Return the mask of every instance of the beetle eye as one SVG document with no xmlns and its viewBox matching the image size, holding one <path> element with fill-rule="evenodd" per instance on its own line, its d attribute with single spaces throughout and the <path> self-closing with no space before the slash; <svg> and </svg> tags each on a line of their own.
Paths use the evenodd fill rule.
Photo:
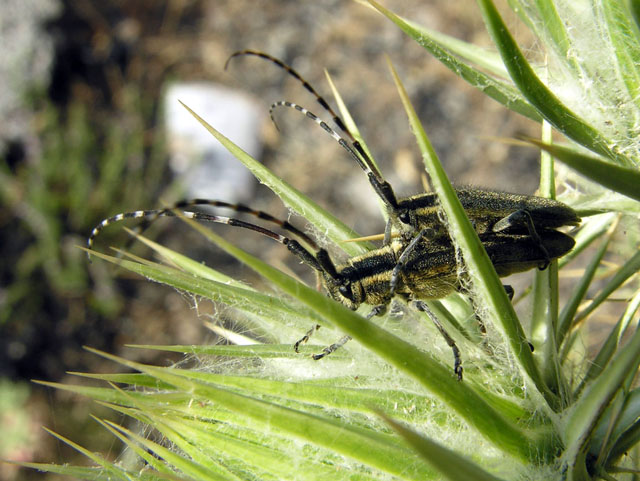
<svg viewBox="0 0 640 481">
<path fill-rule="evenodd" d="M 410 216 L 408 212 L 407 211 L 403 211 L 405 212 L 400 213 L 398 217 L 398 218 L 401 222 L 405 224 L 409 224 L 410 222 Z"/>
<path fill-rule="evenodd" d="M 350 286 L 346 285 L 342 285 L 338 289 L 341 295 L 350 300 L 353 301 L 353 295 Z"/>
</svg>

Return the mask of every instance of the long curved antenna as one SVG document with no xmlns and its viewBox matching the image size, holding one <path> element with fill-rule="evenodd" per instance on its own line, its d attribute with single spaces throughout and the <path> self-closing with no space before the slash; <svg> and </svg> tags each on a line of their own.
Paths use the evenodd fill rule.
<svg viewBox="0 0 640 481">
<path fill-rule="evenodd" d="M 312 238 L 287 221 L 279 219 L 266 212 L 252 208 L 243 204 L 234 204 L 222 201 L 210 199 L 193 199 L 176 202 L 173 206 L 164 209 L 142 210 L 118 214 L 103 220 L 93 229 L 87 241 L 88 248 L 92 249 L 95 239 L 106 226 L 130 218 L 146 220 L 148 225 L 160 217 L 167 217 L 176 216 L 174 210 L 181 210 L 196 206 L 208 206 L 226 208 L 241 213 L 252 215 L 258 218 L 275 224 L 296 236 L 316 251 L 322 251 Z M 235 219 L 226 217 L 217 216 L 200 212 L 183 211 L 182 214 L 193 219 L 221 223 L 238 226 L 257 231 L 278 241 L 286 238 L 259 226 Z M 230 221 L 222 221 L 226 218 Z M 289 243 L 290 241 L 280 243 Z"/>
<path fill-rule="evenodd" d="M 394 210 L 398 209 L 398 203 L 392 187 L 380 174 L 377 170 L 371 170 L 372 164 L 362 160 L 344 138 L 343 138 L 324 121 L 306 108 L 292 102 L 286 101 L 278 101 L 271 105 L 269 113 L 274 124 L 276 123 L 272 112 L 279 107 L 291 108 L 301 113 L 313 121 L 336 140 L 341 147 L 345 149 L 367 175 L 372 186 L 376 192 L 382 199 L 384 203 Z"/>
<path fill-rule="evenodd" d="M 87 247 L 91 251 L 95 239 L 103 229 L 112 224 L 131 218 L 142 219 L 147 218 L 156 219 L 160 217 L 175 217 L 179 215 L 196 220 L 223 224 L 246 229 L 256 232 L 274 240 L 285 246 L 305 264 L 317 271 L 332 276 L 339 276 L 325 249 L 318 249 L 315 255 L 306 249 L 297 241 L 257 225 L 234 218 L 214 215 L 200 212 L 182 211 L 178 214 L 175 210 L 159 209 L 141 210 L 118 214 L 103 220 L 93 229 L 87 241 Z M 277 223 L 283 224 L 286 222 L 276 219 Z M 262 213 L 271 218 L 270 214 Z M 316 246 L 312 240 L 311 244 Z"/>
<path fill-rule="evenodd" d="M 104 228 L 113 223 L 121 221 L 128 218 L 135 218 L 147 221 L 143 229 L 146 229 L 149 225 L 160 217 L 167 216 L 176 216 L 172 211 L 176 210 L 181 210 L 196 206 L 207 206 L 225 208 L 233 210 L 237 212 L 252 215 L 260 219 L 273 223 L 300 238 L 312 248 L 318 250 L 319 248 L 316 242 L 309 236 L 287 221 L 279 219 L 266 212 L 252 208 L 243 204 L 233 203 L 210 199 L 199 199 L 181 200 L 169 207 L 162 209 L 142 210 L 126 213 L 121 213 L 103 220 L 94 228 L 88 239 L 88 248 L 91 249 L 94 240 Z M 206 215 L 203 213 L 187 211 L 184 216 L 190 216 L 194 214 L 201 215 Z M 208 219 L 197 217 L 202 220 L 208 220 Z"/>
<path fill-rule="evenodd" d="M 277 124 L 273 113 L 276 108 L 281 107 L 293 108 L 312 120 L 322 128 L 326 132 L 334 138 L 343 149 L 347 151 L 365 173 L 369 174 L 371 171 L 369 167 L 356 153 L 349 143 L 334 130 L 323 120 L 306 108 L 292 102 L 286 101 L 279 101 L 272 104 L 269 111 L 270 118 L 277 128 Z"/>
<path fill-rule="evenodd" d="M 319 248 L 315 240 L 289 222 L 275 217 L 264 211 L 258 210 L 244 204 L 238 203 L 230 203 L 223 201 L 209 199 L 195 198 L 197 199 L 184 200 L 177 202 L 171 207 L 164 209 L 166 211 L 177 209 L 187 209 L 194 206 L 207 206 L 225 208 L 233 210 L 240 213 L 251 215 L 265 221 L 273 223 L 301 239 L 313 249 L 318 250 Z"/>
<path fill-rule="evenodd" d="M 338 127 L 348 138 L 356 152 L 361 156 L 361 161 L 357 161 L 360 166 L 367 165 L 363 169 L 370 176 L 373 174 L 376 178 L 376 184 L 380 185 L 385 182 L 381 174 L 359 142 L 351 133 L 342 119 L 308 81 L 303 78 L 296 70 L 281 60 L 263 52 L 248 49 L 232 53 L 225 63 L 225 71 L 230 61 L 235 57 L 249 55 L 268 60 L 284 70 L 290 75 L 299 81 L 305 89 L 313 95 L 316 100 L 332 117 L 333 121 Z"/>
<path fill-rule="evenodd" d="M 256 56 L 272 62 L 284 70 L 290 75 L 299 81 L 305 89 L 313 95 L 318 103 L 328 112 L 332 115 L 333 120 L 336 124 L 349 138 L 352 142 L 356 141 L 341 118 L 332 108 L 328 103 L 315 89 L 310 83 L 306 80 L 294 69 L 283 61 L 264 52 L 248 49 L 235 52 L 226 60 L 224 68 L 226 70 L 230 62 L 234 57 L 243 56 Z"/>
</svg>

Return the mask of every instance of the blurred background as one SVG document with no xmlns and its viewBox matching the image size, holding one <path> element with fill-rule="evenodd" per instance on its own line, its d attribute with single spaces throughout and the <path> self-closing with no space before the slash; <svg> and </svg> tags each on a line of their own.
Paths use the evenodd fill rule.
<svg viewBox="0 0 640 481">
<path fill-rule="evenodd" d="M 277 100 L 290 100 L 327 117 L 301 85 L 270 63 L 251 57 L 234 58 L 225 72 L 225 61 L 234 51 L 250 48 L 263 50 L 291 64 L 330 100 L 324 69 L 330 72 L 385 176 L 402 196 L 421 192 L 421 160 L 383 55 L 392 59 L 450 177 L 457 185 L 472 185 L 531 194 L 537 186 L 537 154 L 489 139 L 538 132 L 531 123 L 510 113 L 466 85 L 377 13 L 354 1 L 150 0 L 3 0 L 0 9 L 0 206 L 0 458 L 28 461 L 87 463 L 42 430 L 44 425 L 90 449 L 117 458 L 121 452 L 111 436 L 88 417 L 90 412 L 106 417 L 114 415 L 68 394 L 31 383 L 30 379 L 70 383 L 80 382 L 66 372 L 111 372 L 114 366 L 83 350 L 86 345 L 137 360 L 167 365 L 179 359 L 124 347 L 126 343 L 185 344 L 216 341 L 201 321 L 226 315 L 166 287 L 151 284 L 103 262 L 88 263 L 81 247 L 97 222 L 119 212 L 158 207 L 192 195 L 241 201 L 285 219 L 289 213 L 271 192 L 255 183 L 238 164 L 229 165 L 214 143 L 201 135 L 205 131 L 176 104 L 179 98 L 287 181 L 364 235 L 383 231 L 377 203 L 363 173 L 329 136 L 294 110 L 278 110 L 279 132 L 269 120 L 268 107 Z M 385 6 L 419 23 L 482 46 L 490 43 L 479 15 L 472 4 L 445 0 L 388 0 Z M 250 273 L 212 248 L 177 220 L 158 221 L 147 234 L 176 250 L 249 280 Z M 216 231 L 276 265 L 293 264 L 286 250 L 272 242 L 257 248 L 258 240 L 217 225 Z M 96 250 L 127 246 L 128 238 L 119 226 L 111 226 L 97 239 Z M 48 477 L 0 464 L 0 481 Z M 141 246 L 132 246 L 133 253 L 148 254 Z M 189 166 L 192 158 L 200 158 L 194 170 Z"/>
</svg>

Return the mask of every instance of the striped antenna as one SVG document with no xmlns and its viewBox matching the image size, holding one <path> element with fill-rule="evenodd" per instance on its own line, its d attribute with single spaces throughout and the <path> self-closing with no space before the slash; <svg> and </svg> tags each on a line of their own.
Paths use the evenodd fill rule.
<svg viewBox="0 0 640 481">
<path fill-rule="evenodd" d="M 304 88 L 313 96 L 323 109 L 327 111 L 332 116 L 332 120 L 347 137 L 353 146 L 353 148 L 362 158 L 357 162 L 367 174 L 375 176 L 378 184 L 384 183 L 383 177 L 359 142 L 348 129 L 345 123 L 325 99 L 324 97 L 319 94 L 315 88 L 294 69 L 283 61 L 266 53 L 259 51 L 247 49 L 233 53 L 227 60 L 225 64 L 225 71 L 233 58 L 241 56 L 255 56 L 270 61 L 285 71 L 301 83 Z"/>
</svg>

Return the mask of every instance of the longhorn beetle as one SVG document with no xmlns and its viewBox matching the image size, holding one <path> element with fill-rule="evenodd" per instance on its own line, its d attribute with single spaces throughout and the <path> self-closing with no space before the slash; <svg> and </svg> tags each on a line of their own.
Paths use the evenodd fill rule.
<svg viewBox="0 0 640 481">
<path fill-rule="evenodd" d="M 326 250 L 318 248 L 315 242 L 290 224 L 248 207 L 219 201 L 200 199 L 178 203 L 173 207 L 182 208 L 205 204 L 229 208 L 273 222 L 296 236 L 312 248 L 313 253 L 297 241 L 241 220 L 188 211 L 183 214 L 195 219 L 227 224 L 254 230 L 283 244 L 304 263 L 314 269 L 331 297 L 352 310 L 364 303 L 374 306 L 368 317 L 382 313 L 395 295 L 415 301 L 418 309 L 428 314 L 453 351 L 455 360 L 454 371 L 461 380 L 462 370 L 459 352 L 455 343 L 422 300 L 443 297 L 460 287 L 457 271 L 458 266 L 455 249 L 440 218 L 436 194 L 425 193 L 402 199 L 397 199 L 391 185 L 384 179 L 371 159 L 340 118 L 314 88 L 293 69 L 278 59 L 258 51 L 242 51 L 232 55 L 229 59 L 241 55 L 255 55 L 274 62 L 300 81 L 303 85 L 330 114 L 338 127 L 350 140 L 345 140 L 325 122 L 303 107 L 284 101 L 273 103 L 270 112 L 282 106 L 296 109 L 313 120 L 327 132 L 352 156 L 367 175 L 372 186 L 385 205 L 389 215 L 383 247 L 352 258 L 342 265 L 335 265 Z M 551 261 L 567 253 L 574 245 L 574 239 L 554 229 L 567 225 L 576 225 L 580 219 L 572 209 L 557 201 L 537 197 L 470 189 L 458 189 L 457 193 L 499 275 L 504 276 L 538 267 L 543 268 Z M 88 241 L 89 249 L 100 231 L 111 223 L 132 217 L 152 220 L 158 217 L 176 215 L 169 209 L 123 213 L 102 221 L 93 231 Z M 346 335 L 338 342 L 326 348 L 313 359 L 321 359 L 351 339 Z M 314 326 L 295 346 L 296 350 L 320 326 Z M 400 233 L 399 239 L 391 239 L 392 228 Z"/>
<path fill-rule="evenodd" d="M 423 229 L 431 228 L 430 241 L 435 242 L 442 239 L 448 243 L 448 230 L 440 220 L 437 195 L 433 193 L 425 193 L 398 199 L 395 194 L 392 187 L 382 176 L 375 164 L 356 138 L 351 133 L 342 119 L 308 81 L 303 78 L 298 72 L 281 60 L 263 52 L 252 50 L 244 50 L 233 53 L 226 62 L 225 70 L 233 57 L 248 55 L 256 56 L 274 63 L 300 82 L 305 89 L 313 95 L 322 108 L 332 116 L 333 121 L 349 140 L 343 138 L 324 121 L 307 109 L 291 102 L 281 101 L 273 103 L 270 109 L 271 118 L 275 122 L 273 112 L 277 107 L 285 107 L 295 109 L 314 121 L 335 139 L 349 154 L 366 174 L 374 190 L 381 199 L 387 210 L 389 219 L 385 233 L 385 244 L 389 243 L 391 230 L 396 229 L 407 242 Z M 568 206 L 556 200 L 532 196 L 469 188 L 455 189 L 459 199 L 479 235 L 490 233 L 530 235 L 544 252 L 545 247 L 541 238 L 542 232 L 565 226 L 577 226 L 581 220 L 575 211 Z M 549 254 L 546 258 L 545 266 L 553 257 Z"/>
<path fill-rule="evenodd" d="M 426 242 L 419 235 L 408 245 L 400 239 L 395 239 L 382 247 L 351 258 L 342 264 L 335 264 L 326 250 L 319 247 L 313 239 L 288 222 L 276 218 L 267 213 L 239 204 L 232 204 L 215 200 L 198 199 L 190 203 L 184 202 L 177 205 L 182 207 L 203 204 L 231 209 L 237 212 L 249 214 L 275 224 L 297 237 L 311 248 L 306 248 L 297 240 L 282 235 L 260 226 L 234 218 L 191 211 L 182 211 L 182 215 L 194 219 L 245 228 L 266 236 L 286 246 L 290 252 L 305 264 L 315 270 L 330 297 L 350 309 L 355 310 L 362 304 L 374 306 L 366 318 L 383 313 L 394 296 L 398 296 L 408 301 L 414 301 L 418 309 L 427 313 L 454 353 L 454 373 L 462 380 L 462 369 L 459 351 L 454 341 L 423 301 L 441 298 L 461 288 L 455 249 L 450 243 L 438 243 Z M 550 258 L 555 259 L 567 253 L 574 245 L 573 238 L 556 230 L 544 230 L 536 241 L 530 235 L 485 233 L 481 235 L 482 242 L 499 275 L 506 276 L 536 267 Z M 157 209 L 122 213 L 103 220 L 92 231 L 87 241 L 88 248 L 92 249 L 95 239 L 105 227 L 128 218 L 153 219 L 164 216 L 176 216 L 175 211 L 170 209 Z M 349 340 L 350 336 L 346 336 L 312 357 L 317 360 L 333 352 Z M 314 326 L 295 346 L 295 351 L 320 326 Z"/>
<path fill-rule="evenodd" d="M 438 197 L 432 193 L 424 193 L 404 198 L 397 198 L 392 187 L 383 177 L 371 158 L 340 117 L 314 87 L 295 70 L 284 62 L 268 54 L 253 50 L 244 50 L 231 54 L 225 65 L 225 70 L 232 58 L 245 55 L 256 56 L 274 63 L 300 82 L 303 86 L 331 116 L 335 125 L 342 131 L 348 140 L 342 137 L 323 120 L 306 108 L 288 101 L 279 101 L 271 104 L 270 115 L 275 124 L 274 109 L 281 107 L 292 108 L 310 118 L 338 142 L 365 172 L 373 188 L 384 204 L 388 214 L 388 221 L 385 230 L 384 245 L 391 243 L 391 234 L 394 229 L 400 236 L 409 250 L 415 247 L 415 240 L 428 231 L 425 241 L 450 246 L 450 239 L 446 225 L 441 221 Z M 542 259 L 537 267 L 543 270 L 554 258 L 551 252 L 547 252 L 543 236 L 562 226 L 577 226 L 581 220 L 574 210 L 559 201 L 539 197 L 469 188 L 456 189 L 457 196 L 481 239 L 490 235 L 529 235 L 542 253 Z M 395 273 L 404 268 L 400 263 L 394 269 Z M 509 293 L 513 292 L 509 286 L 505 286 Z M 391 294 L 394 289 L 393 283 L 390 287 Z"/>
</svg>

